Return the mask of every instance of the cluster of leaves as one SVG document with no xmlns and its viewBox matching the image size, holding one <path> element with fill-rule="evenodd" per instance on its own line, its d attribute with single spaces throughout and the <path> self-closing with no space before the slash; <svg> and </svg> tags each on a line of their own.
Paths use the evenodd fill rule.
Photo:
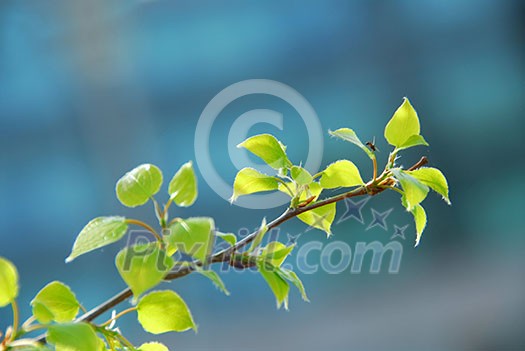
<svg viewBox="0 0 525 351">
<path fill-rule="evenodd" d="M 152 226 L 139 220 L 120 216 L 98 217 L 89 222 L 80 232 L 66 263 L 86 253 L 118 241 L 128 233 L 130 226 L 139 226 L 151 234 L 152 240 L 124 248 L 115 257 L 116 268 L 133 295 L 132 307 L 113 314 L 109 320 L 99 324 L 78 317 L 79 311 L 84 309 L 70 288 L 61 282 L 55 281 L 44 287 L 31 302 L 33 315 L 20 326 L 16 300 L 18 293 L 18 275 L 13 263 L 0 257 L 0 307 L 13 305 L 13 326 L 6 331 L 0 350 L 49 350 L 49 345 L 60 351 L 126 350 L 159 351 L 167 350 L 167 346 L 154 342 L 135 347 L 122 334 L 116 324 L 118 318 L 129 313 L 136 313 L 138 321 L 145 330 L 153 334 L 184 331 L 197 328 L 189 308 L 181 297 L 172 290 L 149 291 L 158 285 L 177 269 L 185 268 L 209 278 L 223 293 L 230 294 L 218 274 L 209 268 L 211 263 L 226 262 L 238 268 L 256 267 L 275 295 L 277 306 L 287 308 L 290 284 L 296 287 L 304 300 L 308 301 L 304 287 L 296 273 L 281 266 L 295 247 L 274 241 L 262 246 L 264 236 L 270 225 L 264 219 L 259 229 L 239 242 L 234 234 L 218 232 L 211 217 L 170 218 L 169 209 L 172 204 L 181 207 L 191 206 L 197 199 L 197 182 L 192 164 L 188 162 L 181 167 L 172 178 L 168 187 L 168 201 L 161 207 L 154 197 L 163 185 L 163 175 L 159 168 L 151 164 L 140 165 L 124 175 L 116 184 L 116 195 L 122 204 L 129 207 L 138 207 L 152 201 L 160 230 L 160 234 Z M 294 165 L 287 156 L 285 146 L 272 135 L 266 134 L 253 136 L 239 145 L 259 157 L 275 171 L 275 175 L 266 175 L 252 168 L 245 168 L 239 171 L 235 179 L 232 201 L 243 195 L 276 190 L 286 193 L 291 197 L 286 219 L 296 217 L 308 225 L 321 230 L 331 236 L 331 226 L 336 214 L 336 202 L 350 195 L 373 195 L 388 189 L 400 192 L 403 206 L 415 217 L 417 246 L 426 223 L 426 215 L 421 203 L 432 188 L 449 203 L 447 182 L 442 173 L 434 168 L 403 169 L 395 164 L 400 150 L 420 145 L 428 145 L 420 133 L 419 119 L 409 101 L 405 99 L 385 128 L 385 138 L 394 148 L 382 173 L 378 175 L 375 146 L 363 144 L 353 130 L 344 127 L 329 134 L 359 146 L 372 160 L 374 175 L 370 181 L 364 182 L 356 165 L 348 160 L 339 160 L 329 165 L 322 171 L 313 175 L 299 165 Z M 318 200 L 324 189 L 351 188 L 345 194 L 326 199 Z M 46 330 L 46 344 L 25 335 L 38 330 Z M 229 248 L 217 251 L 217 239 Z"/>
</svg>

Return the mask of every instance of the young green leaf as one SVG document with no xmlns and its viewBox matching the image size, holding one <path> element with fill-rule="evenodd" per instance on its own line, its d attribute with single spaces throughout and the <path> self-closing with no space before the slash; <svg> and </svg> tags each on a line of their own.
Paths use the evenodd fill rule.
<svg viewBox="0 0 525 351">
<path fill-rule="evenodd" d="M 428 167 L 424 167 L 413 171 L 407 171 L 408 175 L 409 174 L 441 195 L 446 202 L 450 205 L 451 203 L 449 199 L 449 190 L 447 181 L 445 177 L 441 171 L 435 168 Z"/>
<path fill-rule="evenodd" d="M 292 283 L 299 291 L 303 300 L 307 302 L 309 302 L 304 286 L 302 282 L 299 278 L 296 273 L 290 270 L 281 267 L 276 270 L 279 275 L 284 279 Z"/>
<path fill-rule="evenodd" d="M 412 135 L 400 146 L 395 149 L 398 151 L 420 145 L 429 146 L 429 145 L 423 137 L 424 136 L 418 135 Z"/>
<path fill-rule="evenodd" d="M 89 324 L 81 322 L 82 323 L 76 323 L 56 324 L 49 326 L 46 339 L 50 344 L 54 345 L 57 351 L 99 351 L 104 350 L 103 343 L 97 336 L 93 328 Z"/>
<path fill-rule="evenodd" d="M 278 188 L 278 182 L 275 177 L 272 177 L 259 172 L 252 168 L 244 168 L 237 173 L 234 183 L 234 192 L 230 202 L 234 202 L 239 196 L 259 192 L 277 190 Z"/>
<path fill-rule="evenodd" d="M 264 248 L 263 248 L 261 253 L 259 257 L 264 259 L 269 262 L 275 267 L 280 267 L 287 257 L 292 251 L 295 245 L 287 246 L 280 242 L 275 241 L 270 243 Z"/>
<path fill-rule="evenodd" d="M 215 235 L 223 240 L 232 246 L 236 244 L 237 241 L 237 237 L 232 233 L 224 233 L 216 231 L 215 230 Z"/>
<path fill-rule="evenodd" d="M 33 314 L 40 323 L 47 324 L 53 321 L 62 323 L 72 321 L 78 313 L 80 305 L 71 289 L 64 284 L 58 281 L 53 281 L 44 287 L 31 302 Z"/>
<path fill-rule="evenodd" d="M 178 250 L 194 257 L 202 262 L 205 262 L 213 247 L 213 240 L 214 222 L 213 218 L 205 217 L 193 217 L 177 222 L 169 227 L 169 233 L 165 238 L 167 246 L 168 255 L 172 255 Z"/>
<path fill-rule="evenodd" d="M 336 204 L 332 203 L 303 213 L 296 217 L 311 227 L 313 227 L 325 231 L 329 237 L 331 234 L 331 225 L 335 218 L 336 212 Z"/>
<path fill-rule="evenodd" d="M 170 181 L 168 189 L 168 193 L 170 194 L 170 198 L 180 207 L 188 207 L 192 205 L 197 198 L 198 193 L 197 186 L 197 180 L 194 171 L 193 166 L 191 161 L 181 166 L 181 167 Z"/>
<path fill-rule="evenodd" d="M 142 298 L 137 305 L 138 320 L 146 332 L 154 334 L 159 334 L 172 331 L 181 332 L 191 329 L 197 330 L 191 314 L 184 300 L 177 294 L 169 289 L 164 291 L 155 291 L 150 293 Z"/>
<path fill-rule="evenodd" d="M 144 204 L 154 195 L 159 191 L 162 184 L 163 178 L 162 173 L 159 168 L 151 164 L 143 164 L 126 173 L 125 175 L 118 180 L 116 187 L 116 193 L 117 197 L 122 204 L 128 207 L 136 207 Z"/>
<path fill-rule="evenodd" d="M 335 131 L 329 131 L 329 134 L 333 136 L 352 143 L 356 145 L 364 151 L 371 159 L 375 159 L 375 154 L 365 145 L 364 145 L 353 130 L 348 128 L 341 128 Z"/>
<path fill-rule="evenodd" d="M 92 220 L 84 227 L 77 237 L 73 246 L 72 252 L 66 260 L 66 262 L 70 262 L 77 257 L 88 252 L 115 242 L 122 238 L 127 233 L 128 226 L 124 217 L 116 216 L 109 217 L 99 217 Z"/>
<path fill-rule="evenodd" d="M 386 126 L 384 134 L 387 141 L 392 145 L 399 148 L 403 146 L 413 135 L 420 135 L 420 126 L 417 114 L 407 98 L 404 98 L 404 100 L 400 107 L 398 108 L 391 119 Z"/>
<path fill-rule="evenodd" d="M 397 180 L 399 181 L 403 189 L 404 193 L 404 204 L 409 212 L 417 205 L 423 201 L 426 197 L 430 188 L 405 171 L 396 168 L 391 170 Z"/>
<path fill-rule="evenodd" d="M 159 284 L 168 273 L 174 265 L 174 260 L 163 250 L 158 247 L 158 243 L 141 244 L 125 248 L 118 253 L 115 260 L 116 266 L 120 274 L 123 279 L 133 292 L 135 300 L 143 293 Z"/>
<path fill-rule="evenodd" d="M 258 247 L 259 247 L 262 241 L 265 234 L 267 233 L 268 229 L 267 225 L 266 218 L 263 218 L 261 225 L 248 251 L 248 253 L 252 252 Z"/>
<path fill-rule="evenodd" d="M 169 351 L 169 349 L 164 345 L 158 342 L 149 342 L 141 345 L 138 349 L 138 351 Z"/>
<path fill-rule="evenodd" d="M 413 214 L 416 226 L 416 231 L 417 233 L 415 246 L 417 247 L 419 244 L 422 234 L 427 222 L 427 218 L 426 213 L 424 209 L 421 205 L 417 205 L 412 209 L 411 213 Z"/>
<path fill-rule="evenodd" d="M 19 289 L 18 280 L 18 273 L 15 266 L 8 260 L 4 258 L 0 257 L 0 307 L 7 306 L 17 298 Z"/>
<path fill-rule="evenodd" d="M 275 296 L 278 310 L 283 304 L 286 311 L 288 308 L 289 284 L 277 273 L 276 269 L 272 265 L 264 261 L 257 264 L 260 273 L 267 283 L 271 289 Z"/>
<path fill-rule="evenodd" d="M 336 188 L 341 187 L 351 187 L 361 185 L 365 184 L 364 183 L 361 177 L 358 169 L 355 164 L 348 160 L 340 160 L 331 164 L 323 171 L 321 176 L 320 183 L 321 187 L 328 189 Z"/>
<path fill-rule="evenodd" d="M 292 179 L 298 184 L 301 185 L 308 185 L 308 184 L 312 183 L 313 179 L 312 175 L 305 169 L 299 166 L 292 166 L 290 171 Z"/>
<path fill-rule="evenodd" d="M 236 147 L 243 147 L 262 159 L 267 164 L 274 169 L 289 168 L 292 164 L 287 158 L 285 146 L 273 136 L 269 134 L 261 134 L 248 138 Z"/>
<path fill-rule="evenodd" d="M 211 280 L 214 285 L 222 292 L 226 295 L 229 296 L 230 294 L 221 278 L 220 277 L 215 271 L 211 270 L 206 270 L 198 268 L 197 268 L 196 272 L 199 273 L 204 276 Z"/>
</svg>

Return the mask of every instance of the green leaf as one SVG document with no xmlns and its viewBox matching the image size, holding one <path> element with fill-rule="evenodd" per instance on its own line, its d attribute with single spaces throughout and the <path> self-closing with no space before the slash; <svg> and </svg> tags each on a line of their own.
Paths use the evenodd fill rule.
<svg viewBox="0 0 525 351">
<path fill-rule="evenodd" d="M 275 296 L 278 310 L 283 304 L 286 311 L 288 308 L 288 304 L 289 284 L 283 279 L 272 265 L 266 262 L 259 262 L 257 265 L 260 273 L 265 280 L 271 289 Z"/>
<path fill-rule="evenodd" d="M 237 240 L 237 237 L 232 233 L 224 233 L 216 231 L 215 234 L 218 237 L 225 241 L 232 246 L 236 244 Z"/>
<path fill-rule="evenodd" d="M 398 108 L 391 119 L 386 126 L 384 134 L 387 141 L 392 145 L 399 148 L 403 146 L 413 135 L 420 135 L 420 126 L 417 114 L 407 98 L 404 98 L 404 100 L 400 107 Z"/>
<path fill-rule="evenodd" d="M 355 164 L 350 161 L 346 160 L 340 160 L 331 164 L 323 171 L 321 176 L 320 183 L 321 187 L 328 189 L 336 188 L 341 187 L 351 187 L 361 185 L 365 184 L 364 183 L 361 177 L 358 169 Z"/>
<path fill-rule="evenodd" d="M 162 174 L 159 168 L 151 164 L 143 164 L 128 172 L 117 181 L 116 190 L 117 197 L 122 204 L 128 207 L 136 207 L 144 204 L 154 195 L 159 191 L 162 184 L 163 178 Z"/>
<path fill-rule="evenodd" d="M 273 136 L 269 134 L 261 134 L 248 138 L 236 147 L 243 147 L 262 159 L 267 164 L 274 169 L 289 168 L 292 164 L 287 158 L 285 146 Z"/>
<path fill-rule="evenodd" d="M 302 185 L 307 185 L 311 183 L 312 183 L 313 179 L 312 175 L 305 169 L 299 166 L 292 166 L 290 173 L 291 173 L 292 178 L 297 184 Z"/>
<path fill-rule="evenodd" d="M 404 171 L 399 169 L 392 169 L 392 172 L 397 180 L 399 181 L 403 189 L 404 193 L 404 204 L 409 212 L 417 205 L 423 201 L 426 197 L 429 191 L 428 185 L 427 186 L 416 179 L 416 178 Z"/>
<path fill-rule="evenodd" d="M 178 250 L 190 255 L 204 263 L 211 252 L 213 245 L 213 240 L 214 222 L 213 218 L 205 217 L 193 217 L 177 222 L 169 227 L 169 233 L 165 238 L 167 245 L 168 255 L 172 255 Z"/>
<path fill-rule="evenodd" d="M 244 168 L 237 173 L 234 183 L 234 190 L 231 202 L 235 201 L 239 196 L 259 192 L 277 190 L 278 188 L 278 181 L 273 177 L 263 174 L 252 168 Z"/>
<path fill-rule="evenodd" d="M 352 143 L 356 145 L 362 149 L 371 159 L 375 159 L 375 154 L 365 145 L 364 145 L 353 130 L 348 128 L 341 128 L 335 131 L 329 131 L 329 134 L 333 136 L 344 140 Z"/>
<path fill-rule="evenodd" d="M 154 334 L 159 334 L 172 331 L 181 332 L 191 329 L 197 330 L 191 314 L 184 300 L 177 294 L 169 289 L 164 291 L 155 291 L 144 296 L 139 302 L 137 306 L 138 320 L 146 332 Z"/>
<path fill-rule="evenodd" d="M 73 321 L 78 313 L 80 305 L 71 289 L 64 284 L 58 281 L 53 281 L 44 287 L 31 302 L 33 314 L 40 323 L 47 324 L 53 321 L 61 323 Z"/>
<path fill-rule="evenodd" d="M 271 263 L 275 267 L 280 267 L 287 257 L 292 251 L 295 245 L 287 246 L 280 242 L 270 242 L 264 249 L 263 247 L 260 257 Z"/>
<path fill-rule="evenodd" d="M 259 247 L 262 241 L 265 234 L 267 233 L 268 229 L 267 225 L 266 218 L 263 218 L 261 225 L 248 251 L 248 253 L 252 252 L 258 247 Z"/>
<path fill-rule="evenodd" d="M 406 172 L 441 195 L 446 202 L 450 205 L 451 203 L 449 199 L 449 190 L 447 181 L 445 177 L 441 171 L 435 168 L 428 167 L 424 167 L 413 171 L 408 171 Z"/>
<path fill-rule="evenodd" d="M 13 302 L 17 298 L 19 289 L 18 282 L 18 273 L 15 266 L 8 260 L 4 258 L 0 257 L 0 307 L 3 307 Z"/>
<path fill-rule="evenodd" d="M 127 233 L 128 225 L 124 217 L 116 216 L 110 217 L 99 217 L 92 220 L 84 227 L 77 237 L 73 246 L 72 252 L 66 260 L 66 262 L 70 262 L 77 257 L 88 252 L 115 242 L 122 238 Z"/>
<path fill-rule="evenodd" d="M 429 145 L 423 137 L 424 136 L 418 135 L 412 135 L 399 147 L 396 148 L 397 150 L 398 151 L 420 145 L 429 146 Z"/>
<path fill-rule="evenodd" d="M 415 205 L 411 212 L 413 214 L 416 226 L 416 233 L 417 233 L 415 246 L 417 247 L 419 244 L 423 231 L 425 228 L 427 222 L 427 218 L 426 213 L 424 209 L 421 205 Z"/>
<path fill-rule="evenodd" d="M 168 189 L 168 193 L 170 194 L 170 198 L 180 207 L 188 207 L 192 205 L 197 198 L 198 193 L 197 186 L 197 181 L 191 161 L 181 166 L 181 167 L 170 181 Z"/>
<path fill-rule="evenodd" d="M 329 237 L 331 234 L 331 225 L 335 218 L 336 212 L 336 204 L 332 203 L 321 207 L 310 210 L 301 214 L 297 216 L 303 222 L 312 227 L 325 231 Z"/>
<path fill-rule="evenodd" d="M 169 349 L 164 345 L 158 342 L 149 342 L 141 345 L 138 349 L 140 351 L 169 351 Z"/>
<path fill-rule="evenodd" d="M 49 326 L 46 338 L 47 342 L 55 346 L 56 351 L 94 351 L 103 350 L 103 344 L 96 334 L 93 328 L 89 324 L 81 322 L 82 323 L 77 323 L 57 324 Z"/>
<path fill-rule="evenodd" d="M 163 250 L 158 247 L 158 243 L 141 244 L 125 248 L 118 253 L 116 257 L 115 263 L 120 275 L 133 292 L 135 300 L 143 293 L 159 284 L 168 273 L 174 265 L 174 260 Z"/>
<path fill-rule="evenodd" d="M 303 300 L 307 302 L 309 302 L 304 286 L 302 282 L 299 278 L 296 273 L 290 270 L 281 267 L 276 270 L 279 275 L 284 279 L 292 283 L 299 291 Z"/>
<path fill-rule="evenodd" d="M 220 277 L 215 271 L 211 270 L 205 270 L 198 268 L 197 268 L 196 272 L 197 272 L 211 280 L 214 285 L 222 292 L 226 295 L 229 296 L 230 294 L 221 278 Z"/>
</svg>

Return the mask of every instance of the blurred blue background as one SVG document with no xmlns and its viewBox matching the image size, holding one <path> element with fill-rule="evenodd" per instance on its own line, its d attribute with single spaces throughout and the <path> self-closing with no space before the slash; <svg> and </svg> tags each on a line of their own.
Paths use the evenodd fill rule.
<svg viewBox="0 0 525 351">
<path fill-rule="evenodd" d="M 395 225 L 409 224 L 400 274 L 387 274 L 385 264 L 381 273 L 301 274 L 312 303 L 303 303 L 295 290 L 291 294 L 290 311 L 276 310 L 273 296 L 261 277 L 252 273 L 226 273 L 223 278 L 233 295 L 225 297 L 201 276 L 191 276 L 168 284 L 187 300 L 200 331 L 149 337 L 130 315 L 123 318 L 120 326 L 136 343 L 158 338 L 176 350 L 263 350 L 270 348 L 293 350 L 525 350 L 524 197 L 524 110 L 525 104 L 524 5 L 522 1 L 224 1 L 1 1 L 0 7 L 0 253 L 19 266 L 22 290 L 20 300 L 25 317 L 30 313 L 29 302 L 40 287 L 55 278 L 69 284 L 86 307 L 93 307 L 125 287 L 112 262 L 124 241 L 64 264 L 77 232 L 94 216 L 118 214 L 155 221 L 150 205 L 135 210 L 121 207 L 114 195 L 114 182 L 126 171 L 145 161 L 159 165 L 168 180 L 181 164 L 194 157 L 193 144 L 197 121 L 207 102 L 228 85 L 251 78 L 275 79 L 294 88 L 312 104 L 321 121 L 323 131 L 351 126 L 365 141 L 376 137 L 382 162 L 389 152 L 382 135 L 384 126 L 405 95 L 409 97 L 420 115 L 422 132 L 432 147 L 408 151 L 401 161 L 407 167 L 424 154 L 446 174 L 450 183 L 452 208 L 432 194 L 425 202 L 430 221 L 418 249 L 413 248 L 414 226 L 394 193 L 371 199 L 363 211 L 365 226 L 353 220 L 334 227 L 335 240 L 343 240 L 353 247 L 357 241 L 389 241 Z M 227 154 L 227 137 L 230 126 L 240 114 L 255 108 L 273 109 L 284 114 L 284 131 L 260 124 L 252 132 L 271 132 L 284 141 L 294 161 L 304 161 L 307 149 L 306 130 L 298 113 L 280 99 L 260 95 L 239 100 L 216 119 L 210 143 L 216 168 L 225 181 L 232 182 L 236 171 Z M 230 205 L 213 191 L 199 175 L 200 198 L 192 208 L 177 211 L 179 216 L 211 215 L 224 232 L 257 225 L 263 216 L 273 218 L 283 209 L 251 210 Z M 355 147 L 325 137 L 323 165 L 346 156 L 371 173 L 366 156 Z M 388 219 L 388 232 L 376 227 L 367 231 L 366 226 L 372 219 L 371 208 L 383 211 L 394 208 Z M 311 231 L 299 238 L 299 246 L 311 240 L 325 240 L 322 232 Z M 294 220 L 282 227 L 282 233 L 300 233 L 305 226 Z M 0 329 L 10 323 L 10 311 L 0 311 Z"/>
</svg>

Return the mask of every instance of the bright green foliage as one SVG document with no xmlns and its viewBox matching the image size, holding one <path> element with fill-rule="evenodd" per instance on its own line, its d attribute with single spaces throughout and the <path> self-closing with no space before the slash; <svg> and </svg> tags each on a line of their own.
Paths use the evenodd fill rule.
<svg viewBox="0 0 525 351">
<path fill-rule="evenodd" d="M 97 351 L 104 350 L 103 343 L 97 336 L 93 328 L 88 323 L 68 323 L 66 324 L 56 324 L 49 327 L 46 338 L 49 343 L 55 346 L 56 351 Z"/>
<path fill-rule="evenodd" d="M 404 98 L 402 105 L 398 108 L 391 119 L 386 126 L 384 134 L 387 141 L 392 145 L 399 148 L 403 147 L 410 137 L 420 134 L 420 126 L 417 114 L 407 98 Z"/>
<path fill-rule="evenodd" d="M 429 145 L 423 137 L 424 136 L 418 135 L 412 135 L 400 146 L 396 148 L 397 151 L 401 151 L 401 150 L 420 145 L 429 146 Z"/>
<path fill-rule="evenodd" d="M 116 257 L 115 264 L 121 276 L 132 291 L 136 300 L 142 293 L 158 285 L 174 265 L 174 261 L 172 257 L 168 256 L 165 251 L 159 248 L 157 243 L 137 245 L 125 248 L 118 253 Z"/>
<path fill-rule="evenodd" d="M 262 241 L 265 234 L 267 233 L 268 229 L 267 225 L 266 218 L 263 218 L 261 225 L 248 251 L 248 252 L 252 252 L 258 247 L 259 247 Z"/>
<path fill-rule="evenodd" d="M 358 169 L 355 164 L 350 161 L 346 160 L 340 160 L 331 164 L 323 171 L 321 176 L 320 183 L 321 187 L 328 189 L 343 187 L 351 187 L 365 184 L 364 183 Z"/>
<path fill-rule="evenodd" d="M 278 274 L 284 279 L 292 283 L 299 291 L 303 300 L 307 302 L 309 302 L 304 286 L 302 282 L 299 278 L 296 273 L 290 270 L 281 267 L 277 267 L 276 270 L 277 274 Z"/>
<path fill-rule="evenodd" d="M 172 331 L 180 332 L 192 329 L 197 330 L 191 314 L 187 306 L 181 297 L 173 291 L 166 290 L 164 291 L 156 291 L 144 296 L 139 302 L 137 306 L 138 320 L 145 330 L 153 334 L 159 334 Z"/>
<path fill-rule="evenodd" d="M 365 145 L 364 145 L 353 130 L 348 128 L 341 128 L 335 131 L 329 131 L 329 134 L 333 136 L 344 140 L 352 143 L 356 145 L 362 149 L 371 159 L 375 159 L 375 154 Z"/>
<path fill-rule="evenodd" d="M 252 168 L 244 168 L 237 173 L 234 183 L 234 192 L 232 197 L 231 202 L 235 201 L 239 196 L 259 192 L 277 190 L 278 186 L 278 182 L 275 177 L 272 177 L 259 172 Z"/>
<path fill-rule="evenodd" d="M 404 193 L 404 204 L 409 212 L 417 205 L 423 201 L 426 197 L 430 189 L 424 184 L 419 181 L 414 177 L 410 175 L 406 172 L 402 170 L 398 169 L 393 169 L 392 171 L 395 177 L 400 183 L 403 189 Z"/>
<path fill-rule="evenodd" d="M 335 219 L 336 213 L 336 204 L 332 203 L 321 207 L 310 210 L 299 215 L 296 217 L 308 225 L 313 227 L 324 231 L 329 237 L 331 234 L 331 225 Z"/>
<path fill-rule="evenodd" d="M 230 294 L 221 278 L 220 277 L 215 271 L 211 270 L 196 269 L 196 271 L 211 280 L 214 285 L 222 292 L 226 295 L 229 296 Z"/>
<path fill-rule="evenodd" d="M 286 311 L 288 308 L 288 304 L 289 284 L 278 274 L 276 270 L 272 265 L 262 261 L 257 264 L 260 273 L 265 280 L 271 289 L 275 296 L 278 310 L 283 304 Z"/>
<path fill-rule="evenodd" d="M 116 216 L 109 217 L 99 217 L 92 220 L 84 227 L 77 237 L 70 255 L 65 262 L 69 262 L 81 255 L 101 247 L 108 245 L 117 241 L 123 237 L 127 233 L 128 226 L 124 217 Z"/>
<path fill-rule="evenodd" d="M 72 322 L 78 313 L 80 305 L 71 289 L 63 283 L 56 281 L 54 281 L 45 286 L 36 296 L 31 302 L 33 314 L 40 323 L 45 324 L 49 323 L 53 321 L 58 322 Z"/>
<path fill-rule="evenodd" d="M 232 246 L 236 244 L 237 240 L 237 237 L 232 233 L 223 233 L 216 231 L 215 230 L 215 235 L 223 240 Z"/>
<path fill-rule="evenodd" d="M 151 164 L 143 164 L 126 173 L 123 177 L 118 180 L 116 187 L 116 193 L 119 200 L 123 205 L 130 207 L 136 207 L 144 204 L 154 195 L 159 191 L 163 181 L 162 173 L 159 168 Z"/>
<path fill-rule="evenodd" d="M 205 262 L 213 246 L 213 232 L 215 227 L 213 218 L 207 217 L 193 217 L 177 222 L 169 227 L 169 233 L 165 238 L 168 248 L 168 255 L 171 255 L 178 250 L 192 256 L 200 261 Z"/>
<path fill-rule="evenodd" d="M 446 179 L 442 172 L 435 168 L 428 167 L 424 167 L 413 171 L 408 171 L 406 172 L 441 195 L 446 202 L 450 205 L 448 184 Z"/>
<path fill-rule="evenodd" d="M 299 166 L 292 166 L 290 170 L 291 176 L 294 181 L 299 185 L 307 185 L 311 183 L 312 183 L 313 179 L 312 175 L 305 169 Z"/>
<path fill-rule="evenodd" d="M 160 343 L 156 342 L 148 342 L 150 343 L 145 343 L 141 345 L 138 349 L 138 351 L 169 351 L 169 349 L 164 345 Z"/>
<path fill-rule="evenodd" d="M 427 222 L 427 218 L 426 213 L 424 209 L 421 205 L 416 205 L 411 211 L 414 217 L 416 228 L 416 235 L 417 233 L 415 246 L 418 246 L 421 238 L 422 234 Z"/>
<path fill-rule="evenodd" d="M 266 164 L 275 169 L 288 168 L 291 166 L 291 162 L 287 158 L 285 146 L 273 136 L 269 134 L 260 134 L 247 139 L 236 147 L 243 147 L 262 159 Z"/>
<path fill-rule="evenodd" d="M 0 257 L 0 307 L 3 307 L 9 304 L 17 298 L 19 289 L 18 280 L 18 273 L 15 266 L 8 260 Z"/>
<path fill-rule="evenodd" d="M 195 174 L 193 168 L 192 162 L 191 161 L 184 164 L 177 172 L 172 179 L 169 184 L 168 193 L 170 194 L 170 198 L 180 207 L 188 207 L 192 205 L 197 198 L 198 193 L 197 186 L 197 182 Z"/>
<path fill-rule="evenodd" d="M 284 261 L 294 248 L 295 245 L 287 246 L 280 242 L 270 242 L 266 247 L 262 249 L 260 257 L 271 264 L 276 267 L 280 267 Z"/>
</svg>

